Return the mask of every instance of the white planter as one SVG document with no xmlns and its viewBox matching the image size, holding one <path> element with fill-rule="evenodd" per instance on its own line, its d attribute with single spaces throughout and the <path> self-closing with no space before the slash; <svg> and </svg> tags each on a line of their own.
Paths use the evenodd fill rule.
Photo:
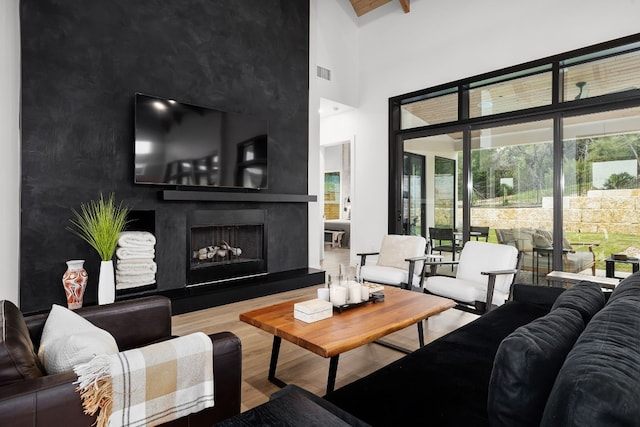
<svg viewBox="0 0 640 427">
<path fill-rule="evenodd" d="M 110 261 L 101 261 L 98 285 L 98 304 L 101 305 L 113 303 L 115 300 L 115 279 L 113 261 L 109 260 Z"/>
</svg>

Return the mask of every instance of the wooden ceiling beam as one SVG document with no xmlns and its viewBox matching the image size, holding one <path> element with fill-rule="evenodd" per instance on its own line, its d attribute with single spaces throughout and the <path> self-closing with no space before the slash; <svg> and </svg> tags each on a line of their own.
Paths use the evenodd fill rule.
<svg viewBox="0 0 640 427">
<path fill-rule="evenodd" d="M 392 0 L 349 0 L 357 16 L 359 17 L 381 6 L 390 2 Z M 400 5 L 405 13 L 410 13 L 410 0 L 399 0 Z"/>
<path fill-rule="evenodd" d="M 405 13 L 409 13 L 410 11 L 410 0 L 399 0 L 399 1 L 404 12 Z"/>
<path fill-rule="evenodd" d="M 392 0 L 349 0 L 357 16 L 359 17 L 385 4 L 390 2 Z"/>
</svg>

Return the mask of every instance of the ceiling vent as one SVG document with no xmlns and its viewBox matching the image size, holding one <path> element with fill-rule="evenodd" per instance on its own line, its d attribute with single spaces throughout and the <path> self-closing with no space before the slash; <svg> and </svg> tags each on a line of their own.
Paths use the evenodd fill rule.
<svg viewBox="0 0 640 427">
<path fill-rule="evenodd" d="M 330 81 L 331 81 L 331 70 L 320 66 L 317 66 L 317 77 Z"/>
</svg>

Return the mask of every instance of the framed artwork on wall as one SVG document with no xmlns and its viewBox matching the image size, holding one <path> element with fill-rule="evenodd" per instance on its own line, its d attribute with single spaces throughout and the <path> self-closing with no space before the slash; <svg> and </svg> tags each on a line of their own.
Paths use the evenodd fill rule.
<svg viewBox="0 0 640 427">
<path fill-rule="evenodd" d="M 325 219 L 340 219 L 340 206 L 341 200 L 340 172 L 325 172 L 324 177 L 324 211 Z"/>
</svg>

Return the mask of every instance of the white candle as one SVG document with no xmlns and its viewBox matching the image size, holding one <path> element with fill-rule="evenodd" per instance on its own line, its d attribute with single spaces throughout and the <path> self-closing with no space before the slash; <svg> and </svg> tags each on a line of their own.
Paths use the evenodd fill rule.
<svg viewBox="0 0 640 427">
<path fill-rule="evenodd" d="M 347 289 L 341 286 L 334 286 L 330 288 L 330 299 L 334 306 L 338 306 L 345 305 L 347 301 Z"/>
<path fill-rule="evenodd" d="M 349 286 L 349 302 L 352 303 L 359 303 L 361 300 L 361 285 L 357 283 L 351 283 Z"/>
<path fill-rule="evenodd" d="M 361 285 L 361 297 L 362 301 L 368 301 L 370 297 L 369 291 L 370 291 L 369 287 L 367 286 Z"/>
<path fill-rule="evenodd" d="M 318 288 L 317 291 L 317 298 L 325 301 L 330 301 L 330 295 L 329 288 Z"/>
</svg>

